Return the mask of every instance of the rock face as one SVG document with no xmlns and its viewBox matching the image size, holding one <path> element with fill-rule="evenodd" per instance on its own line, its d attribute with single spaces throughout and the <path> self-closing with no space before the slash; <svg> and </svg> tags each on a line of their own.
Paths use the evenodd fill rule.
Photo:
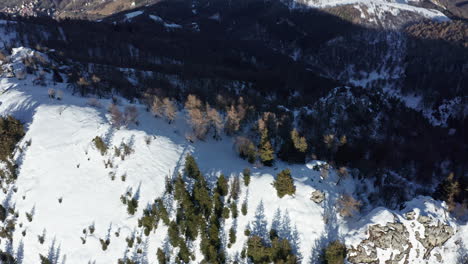
<svg viewBox="0 0 468 264">
<path fill-rule="evenodd" d="M 407 257 L 412 246 L 409 240 L 409 232 L 403 224 L 399 223 L 389 223 L 385 226 L 377 225 L 371 225 L 368 230 L 369 238 L 361 242 L 356 249 L 349 250 L 349 255 L 348 260 L 352 263 L 379 263 L 377 252 L 377 248 L 382 249 L 395 249 L 399 251 L 399 254 L 391 255 L 387 263 L 391 264 L 396 263 L 404 259 L 407 261 Z M 368 255 L 367 252 L 371 252 Z"/>
<path fill-rule="evenodd" d="M 420 236 L 420 233 L 417 231 L 415 232 L 416 238 L 424 247 L 426 251 L 423 257 L 424 259 L 428 259 L 432 250 L 436 247 L 442 246 L 447 240 L 454 235 L 454 231 L 452 227 L 443 224 L 438 221 L 436 225 L 432 225 L 432 218 L 421 216 L 416 220 L 424 226 L 424 236 Z M 440 258 L 436 256 L 438 260 Z"/>
<path fill-rule="evenodd" d="M 368 226 L 368 238 L 362 241 L 355 247 L 348 249 L 348 261 L 355 264 L 362 263 L 383 263 L 377 251 L 386 251 L 390 257 L 385 260 L 385 264 L 396 264 L 403 263 L 407 264 L 411 263 L 410 254 L 413 250 L 415 251 L 412 255 L 418 258 L 423 259 L 427 260 L 431 257 L 431 253 L 434 248 L 443 246 L 455 233 L 452 227 L 439 222 L 427 216 L 421 216 L 415 217 L 415 212 L 410 212 L 405 215 L 406 222 L 410 227 L 400 222 L 390 222 L 385 225 L 376 224 Z M 420 227 L 424 227 L 424 232 L 422 236 L 419 231 L 412 231 L 417 224 Z M 439 252 L 433 255 L 437 261 L 442 262 L 442 257 Z M 417 241 L 410 239 L 410 232 L 414 232 L 414 236 Z M 418 242 L 422 245 L 417 246 Z"/>
<path fill-rule="evenodd" d="M 318 204 L 324 201 L 325 197 L 325 194 L 322 192 L 318 190 L 317 190 L 313 192 L 312 191 L 311 197 L 310 199 L 316 203 Z"/>
</svg>

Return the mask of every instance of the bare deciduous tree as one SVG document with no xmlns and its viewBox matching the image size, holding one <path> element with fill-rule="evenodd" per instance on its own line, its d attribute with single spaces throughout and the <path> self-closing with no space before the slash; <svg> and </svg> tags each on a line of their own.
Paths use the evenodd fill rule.
<svg viewBox="0 0 468 264">
<path fill-rule="evenodd" d="M 111 121 L 112 125 L 118 128 L 120 128 L 123 124 L 124 120 L 122 112 L 121 112 L 115 104 L 111 104 L 109 107 L 109 112 L 111 116 Z"/>
<path fill-rule="evenodd" d="M 230 108 L 227 112 L 227 118 L 225 126 L 225 130 L 228 135 L 232 135 L 237 132 L 240 128 L 240 119 L 237 111 L 233 105 L 232 104 Z"/>
<path fill-rule="evenodd" d="M 237 110 L 237 115 L 240 121 L 241 121 L 245 118 L 247 111 L 247 106 L 245 105 L 243 97 L 240 97 L 238 101 Z"/>
<path fill-rule="evenodd" d="M 186 110 L 190 111 L 191 110 L 196 109 L 200 109 L 202 105 L 201 101 L 194 95 L 190 94 L 191 95 L 188 95 L 185 105 Z"/>
<path fill-rule="evenodd" d="M 339 214 L 343 217 L 350 217 L 354 215 L 359 212 L 361 206 L 361 202 L 355 199 L 350 195 L 346 194 L 343 194 L 338 201 L 338 210 Z"/>
<path fill-rule="evenodd" d="M 138 112 L 137 108 L 134 106 L 126 106 L 124 110 L 124 114 L 123 114 L 125 125 L 129 125 L 129 124 L 133 123 L 137 124 Z"/>
<path fill-rule="evenodd" d="M 154 96 L 152 102 L 151 107 L 151 111 L 154 115 L 156 117 L 163 117 L 164 115 L 164 106 L 163 102 L 158 98 L 160 97 Z"/>
<path fill-rule="evenodd" d="M 223 131 L 224 127 L 224 122 L 223 118 L 216 109 L 212 108 L 207 103 L 206 108 L 206 114 L 209 121 L 209 125 L 214 131 L 214 138 L 218 140 L 219 139 L 221 138 L 221 132 Z"/>
<path fill-rule="evenodd" d="M 208 122 L 204 112 L 203 112 L 199 109 L 195 108 L 195 109 L 188 110 L 189 119 L 189 123 L 191 124 L 194 134 L 198 139 L 204 139 L 208 131 Z"/>
<path fill-rule="evenodd" d="M 164 98 L 163 100 L 164 110 L 164 115 L 167 119 L 170 125 L 175 119 L 177 113 L 177 109 L 173 101 L 168 98 Z"/>
</svg>

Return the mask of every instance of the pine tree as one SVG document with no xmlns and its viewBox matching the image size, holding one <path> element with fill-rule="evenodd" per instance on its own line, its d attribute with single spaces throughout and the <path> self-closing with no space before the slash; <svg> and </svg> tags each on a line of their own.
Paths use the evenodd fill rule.
<svg viewBox="0 0 468 264">
<path fill-rule="evenodd" d="M 236 233 L 234 228 L 232 226 L 229 231 L 229 242 L 230 244 L 234 244 L 236 241 Z"/>
<path fill-rule="evenodd" d="M 199 209 L 205 217 L 206 219 L 210 215 L 212 208 L 212 201 L 210 196 L 210 192 L 207 184 L 206 181 L 202 175 L 196 182 L 193 191 L 193 197 L 195 201 L 195 203 Z"/>
<path fill-rule="evenodd" d="M 232 182 L 231 185 L 230 195 L 233 200 L 237 200 L 239 198 L 240 192 L 240 181 L 238 176 L 237 176 L 235 177 L 234 177 Z"/>
<path fill-rule="evenodd" d="M 177 247 L 179 244 L 179 232 L 177 223 L 171 220 L 168 230 L 169 241 L 173 247 Z"/>
<path fill-rule="evenodd" d="M 167 258 L 165 252 L 160 248 L 158 248 L 157 251 L 157 257 L 159 264 L 166 264 L 167 262 Z"/>
<path fill-rule="evenodd" d="M 244 216 L 247 214 L 247 201 L 244 201 L 241 208 L 241 211 Z"/>
<path fill-rule="evenodd" d="M 268 136 L 268 130 L 264 128 L 261 132 L 261 139 L 259 147 L 259 156 L 262 163 L 266 166 L 272 166 L 274 161 L 274 151 Z"/>
<path fill-rule="evenodd" d="M 245 168 L 243 171 L 243 175 L 244 185 L 247 186 L 248 186 L 250 182 L 251 172 L 249 168 Z"/>
<path fill-rule="evenodd" d="M 225 174 L 221 174 L 218 179 L 217 182 L 217 192 L 222 196 L 226 196 L 228 193 L 228 183 L 224 175 Z"/>
<path fill-rule="evenodd" d="M 238 210 L 237 205 L 235 201 L 233 201 L 230 206 L 230 210 L 233 218 L 237 218 L 238 216 Z"/>
<path fill-rule="evenodd" d="M 343 264 L 346 256 L 346 246 L 338 241 L 334 241 L 327 246 L 324 251 L 323 259 L 325 264 Z"/>
<path fill-rule="evenodd" d="M 197 164 L 193 156 L 191 155 L 187 155 L 185 159 L 185 172 L 187 176 L 193 179 L 198 179 L 201 177 L 201 173 Z"/>
<path fill-rule="evenodd" d="M 283 196 L 287 195 L 291 195 L 295 194 L 296 189 L 293 178 L 291 177 L 291 173 L 289 169 L 285 169 L 278 174 L 276 179 L 272 185 L 276 188 L 278 197 L 282 198 Z"/>
</svg>

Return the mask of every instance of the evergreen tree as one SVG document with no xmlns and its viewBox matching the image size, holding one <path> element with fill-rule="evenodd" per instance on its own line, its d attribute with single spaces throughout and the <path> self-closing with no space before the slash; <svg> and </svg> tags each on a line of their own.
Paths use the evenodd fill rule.
<svg viewBox="0 0 468 264">
<path fill-rule="evenodd" d="M 229 242 L 230 244 L 234 244 L 236 241 L 236 233 L 234 228 L 232 226 L 229 231 Z"/>
<path fill-rule="evenodd" d="M 273 237 L 271 245 L 266 245 L 260 236 L 253 236 L 248 239 L 247 246 L 247 255 L 253 263 L 263 263 L 261 264 L 273 263 L 294 264 L 299 263 L 299 261 L 292 251 L 289 241 L 286 239 L 280 239 L 277 237 Z"/>
<path fill-rule="evenodd" d="M 160 248 L 158 248 L 157 251 L 157 257 L 159 264 L 166 264 L 167 262 L 167 258 L 165 252 Z"/>
<path fill-rule="evenodd" d="M 251 172 L 249 168 L 245 168 L 243 171 L 243 178 L 245 186 L 248 186 L 250 182 L 250 180 Z"/>
<path fill-rule="evenodd" d="M 238 216 L 238 210 L 237 203 L 234 201 L 233 201 L 230 206 L 230 210 L 233 218 L 237 218 Z"/>
<path fill-rule="evenodd" d="M 166 208 L 165 207 L 163 202 L 162 199 L 157 199 L 155 202 L 155 206 L 156 210 L 157 218 L 162 219 L 164 224 L 168 226 L 170 222 L 168 213 Z"/>
<path fill-rule="evenodd" d="M 266 128 L 261 131 L 261 139 L 259 147 L 259 156 L 262 163 L 266 166 L 272 166 L 274 161 L 274 151 L 269 138 L 268 134 L 268 130 Z"/>
<path fill-rule="evenodd" d="M 210 192 L 206 181 L 204 177 L 202 175 L 195 183 L 193 191 L 193 197 L 195 201 L 195 204 L 198 209 L 207 219 L 209 215 L 210 215 L 212 207 L 212 201 L 210 196 Z"/>
<path fill-rule="evenodd" d="M 276 188 L 278 197 L 282 198 L 283 196 L 287 195 L 291 195 L 295 194 L 296 188 L 294 184 L 294 182 L 289 169 L 285 169 L 278 174 L 276 179 L 272 185 Z"/>
<path fill-rule="evenodd" d="M 217 192 L 222 196 L 226 196 L 228 193 L 228 183 L 224 175 L 225 174 L 221 174 L 218 179 L 216 184 Z"/>
<path fill-rule="evenodd" d="M 177 247 L 179 244 L 179 232 L 177 223 L 175 221 L 171 221 L 169 225 L 168 231 L 169 241 L 173 247 Z"/>
<path fill-rule="evenodd" d="M 338 241 L 334 241 L 327 246 L 324 251 L 323 258 L 323 262 L 326 264 L 343 264 L 346 256 L 346 246 Z"/>
<path fill-rule="evenodd" d="M 241 208 L 241 211 L 244 216 L 247 214 L 247 201 L 244 201 Z"/>
<path fill-rule="evenodd" d="M 240 181 L 238 176 L 235 176 L 233 179 L 231 186 L 231 188 L 230 195 L 233 200 L 237 200 L 239 198 L 240 192 Z"/>
</svg>

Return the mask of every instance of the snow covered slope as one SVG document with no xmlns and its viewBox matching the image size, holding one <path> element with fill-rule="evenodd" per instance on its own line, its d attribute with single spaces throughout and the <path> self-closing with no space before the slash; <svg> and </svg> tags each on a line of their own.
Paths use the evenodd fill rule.
<svg viewBox="0 0 468 264">
<path fill-rule="evenodd" d="M 426 197 L 417 198 L 401 211 L 390 211 L 384 208 L 374 209 L 368 216 L 346 220 L 337 215 L 334 205 L 340 194 L 355 192 L 356 181 L 349 177 L 339 182 L 335 171 L 331 170 L 328 177 L 324 179 L 314 167 L 321 162 L 316 161 L 303 165 L 276 164 L 277 168 L 254 167 L 238 157 L 232 148 L 232 138 L 226 137 L 222 140 L 190 143 L 184 138 L 188 129 L 181 112 L 173 124 L 155 118 L 140 104 L 133 104 L 139 111 L 138 124 L 116 130 L 110 123 L 107 107 L 112 101 L 108 99 L 90 99 L 72 95 L 63 84 L 53 84 L 51 74 L 45 74 L 45 86 L 34 85 L 37 76 L 29 74 L 24 79 L 0 77 L 0 116 L 12 115 L 25 123 L 26 133 L 15 154 L 15 160 L 19 167 L 18 179 L 6 193 L 0 193 L 3 206 L 19 212 L 12 244 L 3 238 L 0 245 L 6 251 L 18 257 L 21 263 L 39 263 L 39 253 L 52 259 L 52 263 L 114 263 L 125 256 L 139 263 L 156 263 L 156 249 L 161 247 L 173 253 L 167 242 L 167 227 L 160 224 L 156 232 L 145 237 L 137 222 L 147 204 L 163 195 L 165 176 L 173 177 L 182 170 L 185 156 L 192 153 L 210 184 L 222 173 L 231 179 L 240 174 L 244 168 L 250 167 L 253 175 L 249 187 L 242 185 L 240 201 L 248 201 L 248 213 L 235 219 L 229 218 L 224 222 L 224 232 L 235 224 L 238 238 L 232 248 L 226 248 L 229 258 L 237 259 L 247 240 L 244 231 L 247 226 L 256 227 L 252 232 L 265 236 L 272 225 L 279 226 L 280 235 L 291 239 L 302 259 L 302 263 L 316 263 L 320 248 L 329 241 L 342 238 L 349 247 L 357 247 L 367 236 L 367 228 L 371 225 L 401 221 L 407 229 L 412 247 L 408 256 L 409 263 L 438 263 L 436 254 L 441 254 L 444 263 L 457 263 L 458 252 L 468 241 L 466 223 L 458 223 L 447 214 L 445 205 Z M 415 217 L 429 216 L 452 229 L 453 233 L 445 244 L 435 248 L 426 262 L 415 251 L 425 254 L 425 249 L 416 237 L 416 230 L 423 233 L 425 228 L 422 224 L 414 224 L 403 214 L 415 210 Z M 275 175 L 284 168 L 290 168 L 297 188 L 296 195 L 278 198 L 272 185 Z M 136 215 L 129 215 L 119 198 L 129 190 L 140 203 Z M 101 136 L 111 149 L 103 155 L 96 149 L 92 141 L 95 136 Z M 123 159 L 114 154 L 114 147 L 119 147 L 123 142 L 134 150 Z M 398 249 L 377 249 L 377 256 L 382 264 L 393 253 L 398 253 Z M 324 191 L 327 200 L 322 204 L 317 204 L 309 199 L 314 190 Z M 142 238 L 142 243 L 128 248 L 125 239 L 134 235 Z M 63 92 L 62 100 L 51 99 L 48 95 L 48 88 Z M 32 56 L 33 50 L 21 48 L 15 54 L 19 56 Z M 111 239 L 108 248 L 104 252 L 99 239 Z M 200 263 L 203 255 L 196 253 L 197 258 L 192 263 Z M 132 104 L 122 99 L 119 108 Z M 197 242 L 192 249 L 197 253 Z"/>
<path fill-rule="evenodd" d="M 308 6 L 327 10 L 331 10 L 342 7 L 349 7 L 358 11 L 359 17 L 354 17 L 353 12 L 348 11 L 352 17 L 353 21 L 361 24 L 377 25 L 388 28 L 398 27 L 413 21 L 424 19 L 429 19 L 439 21 L 446 21 L 450 20 L 448 17 L 438 10 L 425 8 L 419 6 L 420 0 L 411 1 L 407 0 L 298 0 L 289 5 L 293 8 L 299 8 L 302 6 Z M 342 15 L 342 12 L 337 13 Z"/>
</svg>

